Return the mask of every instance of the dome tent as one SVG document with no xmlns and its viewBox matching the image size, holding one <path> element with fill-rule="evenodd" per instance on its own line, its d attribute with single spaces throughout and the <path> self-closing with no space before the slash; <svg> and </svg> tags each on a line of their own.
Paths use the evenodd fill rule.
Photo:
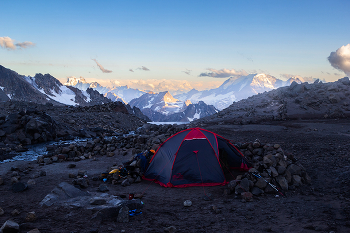
<svg viewBox="0 0 350 233">
<path fill-rule="evenodd" d="M 237 169 L 243 171 L 247 171 L 250 165 L 241 152 L 226 139 L 221 136 L 210 131 L 199 128 L 190 128 L 177 133 L 170 137 L 160 145 L 158 149 L 152 158 L 143 178 L 147 180 L 154 180 L 161 185 L 165 187 L 211 186 L 220 185 L 224 185 L 227 183 L 223 169 Z"/>
</svg>

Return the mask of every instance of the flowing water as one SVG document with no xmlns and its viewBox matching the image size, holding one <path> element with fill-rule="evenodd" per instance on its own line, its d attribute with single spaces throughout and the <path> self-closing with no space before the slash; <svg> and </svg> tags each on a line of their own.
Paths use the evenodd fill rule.
<svg viewBox="0 0 350 233">
<path fill-rule="evenodd" d="M 0 164 L 3 163 L 11 162 L 16 161 L 32 161 L 36 160 L 38 156 L 44 155 L 47 154 L 46 147 L 48 145 L 54 145 L 67 144 L 81 142 L 85 142 L 93 139 L 89 138 L 89 139 L 84 138 L 86 139 L 76 138 L 78 139 L 69 140 L 65 141 L 51 142 L 44 143 L 32 145 L 27 146 L 28 150 L 28 151 L 16 153 L 19 154 L 15 156 L 10 159 L 5 159 L 7 160 L 0 161 Z"/>
</svg>

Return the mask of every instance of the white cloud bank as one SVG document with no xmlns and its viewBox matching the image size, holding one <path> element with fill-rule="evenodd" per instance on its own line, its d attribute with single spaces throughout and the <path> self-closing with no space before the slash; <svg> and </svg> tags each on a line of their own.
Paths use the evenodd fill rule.
<svg viewBox="0 0 350 233">
<path fill-rule="evenodd" d="M 205 76 L 213 77 L 218 78 L 238 77 L 247 75 L 249 74 L 245 71 L 244 70 L 226 69 L 217 70 L 213 69 L 206 69 L 210 71 L 211 72 L 202 73 L 199 75 L 200 77 Z"/>
<path fill-rule="evenodd" d="M 28 41 L 15 43 L 15 40 L 14 40 L 9 37 L 0 37 L 0 46 L 3 48 L 10 50 L 17 50 L 15 49 L 20 48 L 24 49 L 26 48 L 35 46 L 36 45 L 32 42 Z"/>
<path fill-rule="evenodd" d="M 346 75 L 350 76 L 350 44 L 348 44 L 341 47 L 334 52 L 331 52 L 329 58 L 328 56 L 328 60 L 333 67 L 344 72 Z"/>
</svg>

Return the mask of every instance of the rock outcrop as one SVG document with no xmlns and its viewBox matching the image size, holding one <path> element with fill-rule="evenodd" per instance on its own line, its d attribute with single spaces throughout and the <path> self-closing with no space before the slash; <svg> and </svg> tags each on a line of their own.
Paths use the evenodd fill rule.
<svg viewBox="0 0 350 233">
<path fill-rule="evenodd" d="M 234 103 L 227 108 L 214 115 L 198 120 L 194 123 L 195 125 L 218 124 L 240 124 L 259 123 L 265 121 L 285 120 L 294 119 L 310 119 L 341 118 L 346 118 L 350 117 L 350 82 L 348 76 L 332 83 L 323 83 L 316 80 L 313 84 L 303 83 L 299 84 L 294 81 L 289 87 L 283 87 L 267 92 L 262 93 Z"/>
</svg>

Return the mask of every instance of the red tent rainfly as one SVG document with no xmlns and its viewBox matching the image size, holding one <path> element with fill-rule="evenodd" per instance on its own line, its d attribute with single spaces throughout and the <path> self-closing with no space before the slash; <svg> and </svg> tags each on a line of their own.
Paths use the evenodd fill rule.
<svg viewBox="0 0 350 233">
<path fill-rule="evenodd" d="M 152 158 L 143 178 L 147 180 L 153 180 L 161 185 L 165 187 L 211 186 L 218 185 L 223 185 L 227 184 L 223 169 L 235 169 L 243 171 L 248 171 L 251 166 L 240 151 L 226 139 L 219 135 L 207 130 L 199 128 L 191 128 L 182 131 L 170 137 L 163 143 L 160 146 Z"/>
</svg>

